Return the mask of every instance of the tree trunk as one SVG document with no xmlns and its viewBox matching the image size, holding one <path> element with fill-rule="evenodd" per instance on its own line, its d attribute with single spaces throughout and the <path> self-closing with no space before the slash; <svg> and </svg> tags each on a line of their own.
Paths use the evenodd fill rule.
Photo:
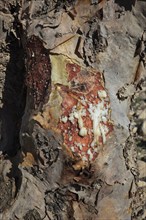
<svg viewBox="0 0 146 220">
<path fill-rule="evenodd" d="M 26 220 L 30 219 L 93 220 L 131 220 L 146 219 L 144 195 L 146 187 L 145 181 L 146 155 L 145 145 L 146 137 L 146 114 L 145 109 L 146 81 L 145 59 L 146 47 L 146 36 L 145 29 L 146 1 L 94 0 L 82 0 L 64 1 L 60 0 L 42 1 L 6 1 L 2 0 L 0 4 L 0 11 L 1 33 L 0 37 L 1 49 L 1 107 L 0 111 L 1 121 L 0 170 L 1 174 L 0 181 L 1 190 L 0 195 L 0 219 L 22 219 Z"/>
</svg>

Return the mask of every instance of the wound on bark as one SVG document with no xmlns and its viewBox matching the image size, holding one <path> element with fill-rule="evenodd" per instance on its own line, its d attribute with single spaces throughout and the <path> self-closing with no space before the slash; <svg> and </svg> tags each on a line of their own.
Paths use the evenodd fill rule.
<svg viewBox="0 0 146 220">
<path fill-rule="evenodd" d="M 27 70 L 26 83 L 27 86 L 30 90 L 30 92 L 33 97 L 34 107 L 37 108 L 41 105 L 39 104 L 44 104 L 44 101 L 47 94 L 49 94 L 49 90 L 51 83 L 51 65 L 48 51 L 45 47 L 44 49 L 43 42 L 36 36 L 32 36 L 32 37 L 28 39 L 26 46 L 27 58 L 27 63 L 26 61 L 27 66 Z"/>
</svg>

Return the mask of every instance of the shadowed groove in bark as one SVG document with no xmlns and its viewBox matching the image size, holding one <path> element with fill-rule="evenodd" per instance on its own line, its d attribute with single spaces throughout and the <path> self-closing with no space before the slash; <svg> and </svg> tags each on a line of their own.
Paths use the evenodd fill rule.
<svg viewBox="0 0 146 220">
<path fill-rule="evenodd" d="M 124 0 L 115 0 L 115 4 L 116 2 L 120 7 L 124 7 L 127 12 L 127 10 L 131 11 L 132 10 L 132 6 L 135 5 L 136 0 L 128 0 L 130 1 Z"/>
<path fill-rule="evenodd" d="M 25 72 L 24 53 L 25 55 L 24 50 L 20 41 L 19 27 L 20 27 L 16 17 L 13 24 L 13 28 L 16 33 L 17 37 L 15 36 L 13 32 L 9 32 L 7 35 L 6 42 L 8 46 L 8 50 L 10 54 L 10 58 L 8 63 L 6 69 L 5 83 L 3 93 L 3 106 L 1 110 L 2 130 L 1 138 L 0 143 L 0 150 L 4 153 L 10 156 L 14 156 L 17 152 L 20 147 L 19 138 L 19 132 L 21 125 L 21 119 L 23 115 L 25 106 L 26 93 L 26 89 L 24 84 Z M 12 8 L 11 10 L 12 14 L 18 11 L 18 6 L 15 7 L 17 8 Z"/>
</svg>

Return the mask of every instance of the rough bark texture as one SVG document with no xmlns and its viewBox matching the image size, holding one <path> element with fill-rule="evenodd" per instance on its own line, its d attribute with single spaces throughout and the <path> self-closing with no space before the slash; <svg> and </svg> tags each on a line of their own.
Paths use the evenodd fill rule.
<svg viewBox="0 0 146 220">
<path fill-rule="evenodd" d="M 22 219 L 26 220 L 30 219 L 93 220 L 131 220 L 146 219 L 145 203 L 146 191 L 146 146 L 146 65 L 145 61 L 146 45 L 145 21 L 146 17 L 146 1 L 97 0 L 51 1 L 40 0 L 34 1 L 2 1 L 0 3 L 0 131 L 1 138 L 0 153 L 0 219 L 7 220 Z"/>
</svg>

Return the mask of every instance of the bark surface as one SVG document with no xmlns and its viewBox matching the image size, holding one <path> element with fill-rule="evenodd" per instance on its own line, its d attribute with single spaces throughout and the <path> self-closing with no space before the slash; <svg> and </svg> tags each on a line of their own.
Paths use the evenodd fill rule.
<svg viewBox="0 0 146 220">
<path fill-rule="evenodd" d="M 2 0 L 0 4 L 0 134 L 0 219 L 7 220 L 22 219 L 26 220 L 31 219 L 92 220 L 140 220 L 146 218 L 145 204 L 146 190 L 146 105 L 146 30 L 146 1 L 97 0 L 51 1 L 40 0 L 34 1 L 6 1 Z"/>
</svg>

